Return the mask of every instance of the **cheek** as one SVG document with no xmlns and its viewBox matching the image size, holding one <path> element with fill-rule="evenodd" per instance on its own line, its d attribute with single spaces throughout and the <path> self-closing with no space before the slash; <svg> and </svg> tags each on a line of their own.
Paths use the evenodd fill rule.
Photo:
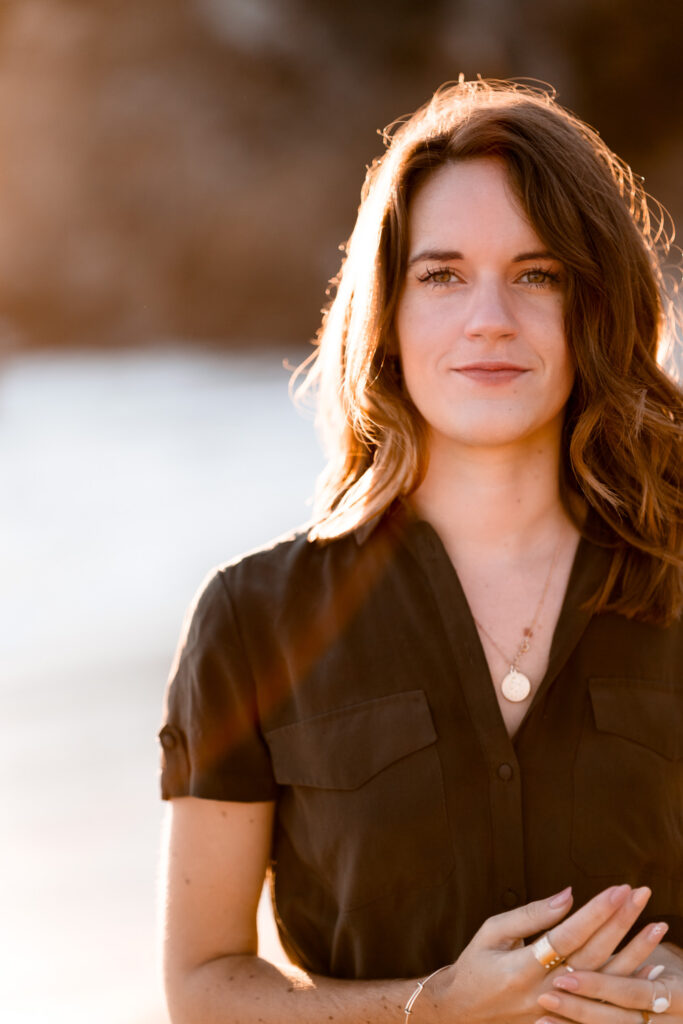
<svg viewBox="0 0 683 1024">
<path fill-rule="evenodd" d="M 395 333 L 400 353 L 405 360 L 416 359 L 431 352 L 436 352 L 440 343 L 452 335 L 452 325 L 445 308 L 433 303 L 419 301 L 417 297 L 411 295 L 409 299 L 402 302 L 398 309 L 395 321 Z"/>
</svg>

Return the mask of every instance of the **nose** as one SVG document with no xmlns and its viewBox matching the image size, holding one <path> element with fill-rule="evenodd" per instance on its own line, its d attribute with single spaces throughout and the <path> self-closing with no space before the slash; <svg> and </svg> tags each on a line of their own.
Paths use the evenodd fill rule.
<svg viewBox="0 0 683 1024">
<path fill-rule="evenodd" d="M 480 340 L 497 341 L 515 337 L 518 329 L 514 315 L 504 289 L 504 284 L 497 280 L 490 279 L 478 282 L 472 291 L 465 324 L 465 335 L 472 340 Z"/>
</svg>

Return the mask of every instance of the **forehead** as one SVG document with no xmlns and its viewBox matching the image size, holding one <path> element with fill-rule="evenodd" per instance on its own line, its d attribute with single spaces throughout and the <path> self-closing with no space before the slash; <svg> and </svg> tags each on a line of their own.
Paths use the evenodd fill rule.
<svg viewBox="0 0 683 1024">
<path fill-rule="evenodd" d="M 411 200 L 409 211 L 409 227 L 411 244 L 427 242 L 436 245 L 474 240 L 487 244 L 507 242 L 538 242 L 539 238 L 516 195 L 505 162 L 496 158 L 475 158 L 445 164 L 429 175 L 417 188 Z"/>
</svg>

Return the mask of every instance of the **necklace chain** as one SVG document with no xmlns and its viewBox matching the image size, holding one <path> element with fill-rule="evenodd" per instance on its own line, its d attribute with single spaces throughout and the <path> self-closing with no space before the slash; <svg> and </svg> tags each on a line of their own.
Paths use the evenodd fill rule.
<svg viewBox="0 0 683 1024">
<path fill-rule="evenodd" d="M 555 548 L 543 589 L 532 620 L 531 624 L 523 630 L 523 636 L 513 659 L 509 659 L 496 641 L 484 626 L 477 618 L 473 617 L 476 625 L 485 635 L 504 659 L 510 666 L 512 672 L 517 672 L 520 659 L 530 650 L 534 630 L 542 610 L 553 573 L 559 556 L 562 539 L 561 536 Z"/>
</svg>

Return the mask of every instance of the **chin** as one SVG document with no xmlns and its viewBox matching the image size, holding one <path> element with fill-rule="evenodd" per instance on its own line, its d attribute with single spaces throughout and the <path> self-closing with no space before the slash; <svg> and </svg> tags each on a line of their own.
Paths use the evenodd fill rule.
<svg viewBox="0 0 683 1024">
<path fill-rule="evenodd" d="M 447 443 L 451 442 L 473 448 L 498 447 L 527 443 L 547 439 L 556 443 L 559 439 L 558 423 L 553 419 L 549 422 L 537 423 L 530 421 L 504 422 L 496 421 L 490 413 L 483 421 L 464 424 L 451 425 L 444 430 L 434 429 L 433 434 L 439 434 Z"/>
</svg>

